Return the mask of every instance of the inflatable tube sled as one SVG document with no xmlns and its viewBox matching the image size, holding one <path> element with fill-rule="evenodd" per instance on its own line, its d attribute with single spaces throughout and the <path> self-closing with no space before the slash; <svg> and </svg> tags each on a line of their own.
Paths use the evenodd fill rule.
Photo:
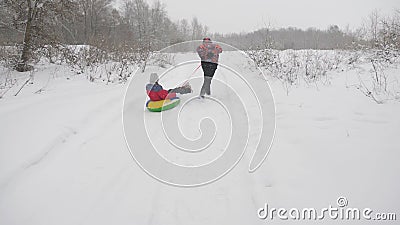
<svg viewBox="0 0 400 225">
<path fill-rule="evenodd" d="M 148 100 L 146 104 L 147 109 L 152 112 L 159 112 L 171 109 L 177 106 L 180 102 L 180 101 L 179 97 L 174 97 L 174 98 L 157 101 L 154 101 Z"/>
</svg>

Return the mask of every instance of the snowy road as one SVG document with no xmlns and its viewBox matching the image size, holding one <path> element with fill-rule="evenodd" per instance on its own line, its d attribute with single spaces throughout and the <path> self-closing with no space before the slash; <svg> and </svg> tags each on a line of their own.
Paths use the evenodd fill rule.
<svg viewBox="0 0 400 225">
<path fill-rule="evenodd" d="M 40 94 L 31 94 L 39 88 L 34 85 L 27 86 L 19 96 L 0 99 L 0 225 L 27 224 L 33 225 L 46 224 L 137 224 L 192 225 L 243 224 L 314 224 L 314 221 L 260 220 L 256 211 L 266 203 L 271 207 L 296 208 L 313 207 L 319 209 L 332 205 L 336 206 L 336 199 L 343 195 L 349 200 L 349 207 L 370 208 L 377 212 L 393 212 L 400 216 L 400 187 L 399 162 L 400 104 L 391 102 L 379 106 L 354 89 L 347 88 L 342 74 L 331 74 L 334 78 L 331 85 L 317 88 L 311 87 L 294 88 L 288 97 L 278 81 L 272 81 L 277 111 L 277 130 L 273 147 L 264 164 L 254 173 L 248 173 L 249 154 L 228 175 L 212 184 L 195 188 L 182 188 L 165 185 L 148 176 L 132 159 L 125 142 L 122 126 L 122 102 L 126 86 L 90 83 L 78 77 L 67 80 L 61 77 L 53 80 L 47 90 Z M 342 224 L 348 221 L 325 219 L 319 224 Z M 397 224 L 397 221 L 369 221 L 373 224 Z M 351 224 L 367 224 L 362 220 L 349 222 Z M 43 74 L 49 73 L 48 69 L 43 69 Z"/>
</svg>

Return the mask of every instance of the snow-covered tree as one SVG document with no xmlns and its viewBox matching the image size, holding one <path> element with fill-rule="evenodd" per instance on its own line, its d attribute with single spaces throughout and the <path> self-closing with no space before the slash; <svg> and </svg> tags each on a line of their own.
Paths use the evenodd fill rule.
<svg viewBox="0 0 400 225">
<path fill-rule="evenodd" d="M 7 15 L 9 19 L 6 25 L 15 29 L 23 34 L 22 48 L 20 58 L 15 68 L 17 71 L 26 71 L 33 68 L 28 64 L 32 57 L 32 51 L 39 46 L 55 43 L 58 39 L 59 35 L 57 31 L 57 27 L 61 27 L 60 21 L 69 16 L 75 5 L 72 0 L 56 0 L 52 1 L 44 0 L 4 0 L 4 6 L 3 13 Z"/>
</svg>

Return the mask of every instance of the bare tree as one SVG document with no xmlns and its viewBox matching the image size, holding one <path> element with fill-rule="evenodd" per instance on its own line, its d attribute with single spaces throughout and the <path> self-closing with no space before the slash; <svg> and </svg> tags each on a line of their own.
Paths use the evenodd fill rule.
<svg viewBox="0 0 400 225">
<path fill-rule="evenodd" d="M 111 15 L 111 9 L 110 5 L 112 1 L 110 0 L 78 0 L 79 6 L 83 16 L 84 28 L 84 43 L 87 44 L 99 34 L 100 25 L 104 22 L 107 17 Z"/>
<path fill-rule="evenodd" d="M 378 10 L 374 10 L 368 17 L 369 29 L 370 33 L 370 37 L 372 41 L 373 46 L 375 46 L 378 40 L 378 34 L 379 20 L 380 18 Z"/>
<path fill-rule="evenodd" d="M 5 0 L 4 3 L 6 14 L 13 20 L 9 21 L 13 24 L 7 24 L 7 26 L 14 28 L 14 29 L 23 33 L 22 48 L 19 60 L 15 68 L 16 70 L 21 72 L 30 70 L 33 68 L 28 64 L 32 57 L 32 51 L 39 46 L 46 44 L 53 44 L 58 38 L 59 32 L 54 32 L 57 28 L 59 20 L 56 18 L 62 18 L 67 16 L 69 10 L 74 4 L 74 2 L 70 0 L 57 0 L 53 1 L 39 0 Z"/>
<path fill-rule="evenodd" d="M 206 34 L 206 33 L 203 27 L 199 21 L 198 21 L 197 17 L 195 17 L 192 19 L 191 26 L 192 35 L 191 39 L 194 40 L 198 40 L 203 38 Z"/>
</svg>

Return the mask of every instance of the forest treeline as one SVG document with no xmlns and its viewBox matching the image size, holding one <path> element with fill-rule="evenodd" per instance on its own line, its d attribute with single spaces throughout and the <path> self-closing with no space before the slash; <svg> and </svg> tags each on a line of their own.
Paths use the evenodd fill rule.
<svg viewBox="0 0 400 225">
<path fill-rule="evenodd" d="M 1 0 L 0 5 L 0 45 L 5 46 L 16 46 L 18 50 L 18 55 L 14 57 L 15 70 L 26 71 L 31 69 L 30 63 L 38 50 L 63 45 L 87 45 L 94 46 L 105 51 L 114 52 L 118 51 L 140 53 L 140 60 L 145 60 L 149 52 L 160 49 L 169 45 L 190 40 L 199 40 L 205 36 L 209 36 L 218 41 L 224 42 L 244 50 L 252 49 L 252 50 L 269 48 L 280 49 L 354 49 L 360 46 L 394 48 L 399 48 L 400 32 L 400 11 L 395 11 L 392 17 L 381 17 L 377 11 L 372 12 L 366 20 L 364 25 L 357 30 L 341 29 L 336 25 L 332 25 L 325 29 L 310 28 L 306 30 L 295 28 L 283 28 L 279 29 L 265 28 L 253 32 L 236 34 L 226 34 L 210 33 L 208 27 L 195 18 L 172 21 L 168 15 L 165 6 L 159 0 L 150 4 L 143 0 L 125 0 L 117 7 L 113 0 Z M 8 52 L 2 51 L 3 57 Z"/>
</svg>

